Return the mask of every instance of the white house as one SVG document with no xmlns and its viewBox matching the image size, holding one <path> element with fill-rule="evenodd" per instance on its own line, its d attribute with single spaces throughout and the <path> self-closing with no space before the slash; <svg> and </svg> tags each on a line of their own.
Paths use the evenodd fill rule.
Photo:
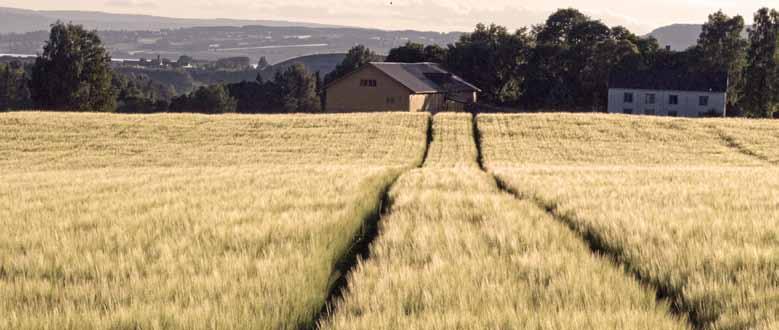
<svg viewBox="0 0 779 330">
<path fill-rule="evenodd" d="M 608 113 L 614 113 L 690 117 L 700 117 L 725 116 L 726 112 L 728 80 L 727 73 L 692 73 L 676 71 L 646 71 L 642 72 L 628 72 L 612 73 L 609 78 Z"/>
</svg>

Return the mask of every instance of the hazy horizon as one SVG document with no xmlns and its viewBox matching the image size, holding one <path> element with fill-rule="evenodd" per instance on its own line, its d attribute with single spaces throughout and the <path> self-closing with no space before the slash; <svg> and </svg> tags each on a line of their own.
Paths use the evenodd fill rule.
<svg viewBox="0 0 779 330">
<path fill-rule="evenodd" d="M 407 29 L 441 31 L 469 31 L 478 23 L 496 23 L 514 29 L 543 22 L 550 13 L 559 8 L 574 7 L 595 18 L 600 19 L 610 26 L 622 25 L 641 35 L 664 25 L 704 22 L 709 14 L 721 9 L 729 15 L 742 15 L 750 24 L 754 12 L 761 7 L 777 6 L 777 0 L 657 0 L 650 3 L 631 3 L 611 0 L 565 1 L 561 0 L 529 1 L 518 6 L 507 0 L 490 1 L 489 6 L 463 0 L 333 0 L 328 2 L 309 0 L 298 1 L 294 4 L 279 0 L 266 0 L 261 3 L 245 0 L 214 1 L 210 0 L 174 0 L 161 3 L 144 0 L 77 0 L 65 5 L 58 1 L 44 0 L 0 1 L 0 6 L 37 10 L 71 10 L 150 15 L 180 18 L 270 20 L 281 20 L 395 30 Z"/>
</svg>

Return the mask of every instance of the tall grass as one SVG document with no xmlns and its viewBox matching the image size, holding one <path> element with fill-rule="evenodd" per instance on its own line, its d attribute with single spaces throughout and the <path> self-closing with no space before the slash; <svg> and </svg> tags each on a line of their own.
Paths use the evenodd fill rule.
<svg viewBox="0 0 779 330">
<path fill-rule="evenodd" d="M 380 234 L 373 245 L 370 258 L 361 262 L 352 274 L 344 300 L 337 305 L 334 315 L 323 323 L 323 329 L 679 329 L 687 328 L 685 322 L 669 315 L 668 306 L 657 302 L 653 292 L 647 291 L 609 261 L 593 255 L 576 235 L 531 202 L 518 200 L 498 188 L 493 178 L 479 168 L 472 130 L 471 116 L 466 115 L 440 114 L 434 117 L 432 142 L 424 167 L 402 175 L 390 192 L 391 206 L 388 216 L 381 221 Z"/>
<path fill-rule="evenodd" d="M 679 311 L 686 313 L 694 326 L 707 329 L 779 329 L 779 177 L 779 170 L 771 165 L 777 154 L 777 149 L 768 147 L 779 133 L 779 123 L 742 120 L 695 120 L 617 116 L 570 115 L 540 115 L 500 116 L 484 115 L 478 121 L 487 168 L 513 190 L 549 209 L 555 216 L 615 258 L 643 281 L 667 297 Z"/>
<path fill-rule="evenodd" d="M 425 150 L 428 116 L 408 114 L 311 116 L 225 116 L 173 115 L 131 116 L 38 113 L 0 114 L 0 229 L 0 328 L 18 329 L 294 329 L 312 324 L 334 282 L 334 267 L 347 252 L 366 219 L 377 208 L 385 188 L 405 169 L 420 163 Z"/>
</svg>

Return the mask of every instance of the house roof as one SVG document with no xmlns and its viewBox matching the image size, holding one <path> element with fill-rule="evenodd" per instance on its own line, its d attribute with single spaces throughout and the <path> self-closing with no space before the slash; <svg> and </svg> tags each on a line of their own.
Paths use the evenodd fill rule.
<svg viewBox="0 0 779 330">
<path fill-rule="evenodd" d="M 720 73 L 712 72 L 693 73 L 685 71 L 673 70 L 649 70 L 647 71 L 631 71 L 611 72 L 609 79 L 609 88 L 656 90 L 690 91 L 723 93 L 727 91 L 728 85 L 728 75 L 724 72 Z"/>
<path fill-rule="evenodd" d="M 408 89 L 413 93 L 418 94 L 450 92 L 482 92 L 479 88 L 467 82 L 461 78 L 445 70 L 439 64 L 426 62 L 420 63 L 372 62 L 360 69 L 361 70 L 369 66 L 375 68 L 399 83 Z M 331 83 L 326 87 L 330 86 L 345 78 L 344 77 Z"/>
<path fill-rule="evenodd" d="M 370 64 L 392 78 L 411 90 L 416 93 L 462 92 L 480 92 L 480 89 L 457 76 L 445 70 L 435 63 L 424 62 L 422 63 L 403 63 L 381 62 L 372 62 Z"/>
</svg>

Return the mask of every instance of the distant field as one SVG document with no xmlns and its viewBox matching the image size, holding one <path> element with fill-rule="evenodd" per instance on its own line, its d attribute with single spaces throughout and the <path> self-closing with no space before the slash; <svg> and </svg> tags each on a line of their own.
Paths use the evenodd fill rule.
<svg viewBox="0 0 779 330">
<path fill-rule="evenodd" d="M 578 232 L 600 251 L 612 256 L 643 281 L 667 296 L 677 309 L 688 315 L 694 326 L 717 329 L 779 329 L 779 169 L 775 166 L 779 155 L 779 123 L 770 121 L 724 120 L 696 120 L 617 116 L 565 115 L 503 116 L 484 115 L 478 120 L 486 167 L 519 196 L 535 201 Z"/>
<path fill-rule="evenodd" d="M 293 329 L 311 324 L 324 303 L 334 279 L 336 266 L 371 215 L 377 211 L 384 190 L 404 170 L 422 162 L 429 116 L 408 114 L 316 116 L 268 116 L 264 117 L 177 115 L 131 116 L 39 113 L 0 113 L 0 229 L 0 329 Z"/>
</svg>

